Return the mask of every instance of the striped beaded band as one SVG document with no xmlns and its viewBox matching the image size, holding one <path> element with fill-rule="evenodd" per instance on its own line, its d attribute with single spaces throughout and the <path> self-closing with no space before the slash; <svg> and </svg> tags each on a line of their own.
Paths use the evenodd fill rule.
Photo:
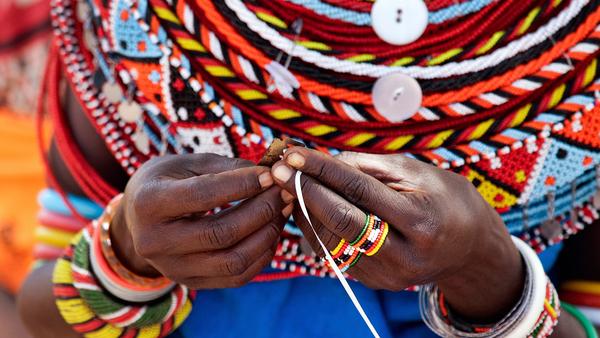
<svg viewBox="0 0 600 338">
<path fill-rule="evenodd" d="M 151 303 L 141 302 L 137 305 L 121 298 L 114 298 L 119 295 L 105 292 L 106 285 L 92 267 L 90 253 L 92 249 L 94 235 L 88 231 L 98 232 L 98 229 L 86 228 L 79 242 L 75 245 L 72 265 L 74 285 L 92 310 L 102 319 L 119 327 L 131 327 L 142 328 L 163 322 L 171 316 L 178 307 L 183 306 L 187 297 L 188 289 L 180 285 L 167 289 L 166 293 L 154 298 Z"/>
<path fill-rule="evenodd" d="M 544 306 L 543 310 L 527 338 L 538 338 L 550 336 L 556 323 L 557 323 L 560 312 L 560 302 L 556 291 L 552 283 L 548 280 L 546 287 L 546 295 L 544 301 Z M 438 299 L 440 312 L 447 324 L 454 326 L 463 332 L 478 333 L 484 333 L 493 330 L 494 325 L 474 325 L 467 322 L 454 315 L 446 303 L 444 295 L 440 291 Z"/>
<path fill-rule="evenodd" d="M 389 226 L 387 222 L 383 221 L 378 217 L 372 214 L 366 214 L 365 225 L 355 240 L 351 242 L 341 239 L 337 246 L 330 252 L 334 260 L 343 273 L 356 264 L 362 255 L 373 256 L 379 251 L 385 241 L 389 230 Z"/>
<path fill-rule="evenodd" d="M 145 313 L 146 309 L 128 305 L 115 307 L 114 298 L 109 298 L 111 302 L 101 303 L 101 298 L 90 296 L 95 292 L 103 292 L 100 288 L 94 286 L 94 274 L 80 274 L 86 269 L 80 269 L 74 257 L 76 247 L 82 242 L 81 246 L 89 245 L 89 234 L 85 235 L 81 231 L 66 249 L 63 256 L 56 261 L 52 279 L 56 305 L 63 319 L 77 332 L 88 338 L 96 337 L 111 338 L 125 337 L 158 338 L 166 337 L 178 327 L 191 312 L 192 302 L 195 297 L 195 291 L 190 291 L 184 298 L 182 293 L 172 299 L 173 306 L 168 310 L 169 316 L 160 318 L 146 319 L 154 324 L 139 328 L 127 325 L 138 321 Z M 101 318 L 90 306 L 87 300 L 82 297 L 82 293 L 87 294 L 105 319 Z M 80 253 L 85 254 L 86 250 L 80 247 Z M 122 324 L 122 326 L 117 326 L 111 322 Z M 78 283 L 74 277 L 77 276 Z"/>
</svg>

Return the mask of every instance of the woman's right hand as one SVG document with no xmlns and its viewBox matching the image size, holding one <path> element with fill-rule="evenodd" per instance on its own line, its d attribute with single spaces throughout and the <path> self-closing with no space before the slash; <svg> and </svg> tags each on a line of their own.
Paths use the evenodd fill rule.
<svg viewBox="0 0 600 338">
<path fill-rule="evenodd" d="M 269 264 L 274 255 L 280 233 L 292 210 L 292 197 L 273 184 L 269 168 L 256 166 L 252 162 L 224 157 L 213 154 L 191 154 L 158 157 L 144 164 L 130 179 L 111 226 L 111 236 L 114 249 L 122 262 L 133 271 L 146 276 L 163 275 L 174 281 L 195 289 L 203 289 L 237 287 L 247 283 Z M 216 214 L 206 214 L 215 208 L 240 200 L 244 201 Z"/>
</svg>

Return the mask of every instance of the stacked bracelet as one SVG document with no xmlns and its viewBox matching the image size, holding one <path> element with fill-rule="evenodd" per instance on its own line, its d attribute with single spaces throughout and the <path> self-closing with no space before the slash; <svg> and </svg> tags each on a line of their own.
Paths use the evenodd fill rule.
<svg viewBox="0 0 600 338">
<path fill-rule="evenodd" d="M 435 285 L 425 285 L 420 292 L 420 306 L 423 319 L 428 326 L 437 334 L 441 336 L 489 338 L 503 337 L 516 338 L 526 337 L 531 338 L 548 337 L 552 332 L 558 320 L 560 313 L 560 302 L 554 287 L 546 275 L 540 262 L 534 251 L 518 238 L 513 237 L 513 241 L 521 253 L 526 266 L 526 275 L 524 291 L 516 306 L 500 321 L 491 325 L 472 325 L 453 316 L 451 312 L 445 304 L 444 298 Z"/>
<path fill-rule="evenodd" d="M 70 244 L 61 258 L 57 260 L 53 276 L 54 292 L 58 309 L 67 323 L 86 337 L 101 337 L 114 338 L 126 336 L 137 337 L 165 337 L 176 329 L 191 311 L 191 306 L 195 293 L 184 286 L 172 282 L 165 278 L 150 278 L 139 276 L 128 270 L 119 262 L 110 245 L 110 238 L 108 234 L 109 225 L 113 215 L 114 206 L 120 201 L 117 197 L 109 205 L 102 216 L 79 233 Z M 105 256 L 105 252 L 112 255 L 110 259 Z"/>
<path fill-rule="evenodd" d="M 337 263 L 340 270 L 344 272 L 356 264 L 362 255 L 373 256 L 379 251 L 385 241 L 389 231 L 389 227 L 388 223 L 382 220 L 378 216 L 369 213 L 366 217 L 365 224 L 361 232 L 354 241 L 349 242 L 342 238 L 337 246 L 330 252 L 335 262 Z"/>
<path fill-rule="evenodd" d="M 41 209 L 37 215 L 37 219 L 39 223 L 35 230 L 35 244 L 33 253 L 34 257 L 38 262 L 54 260 L 61 256 L 64 249 L 78 232 L 85 227 L 86 223 L 81 220 L 74 217 L 59 194 L 50 189 L 45 189 L 39 193 L 38 199 Z M 86 215 L 90 215 L 97 209 L 92 201 L 80 197 L 68 196 L 69 202 L 78 210 L 86 211 Z"/>
<path fill-rule="evenodd" d="M 121 264 L 112 248 L 109 233 L 110 225 L 114 216 L 115 207 L 121 201 L 121 195 L 117 195 L 107 206 L 104 213 L 98 220 L 94 222 L 94 231 L 90 250 L 91 266 L 96 275 L 103 285 L 109 292 L 118 297 L 127 301 L 136 302 L 144 302 L 156 299 L 169 292 L 175 284 L 171 281 L 164 277 L 152 278 L 143 277 L 132 272 Z"/>
</svg>

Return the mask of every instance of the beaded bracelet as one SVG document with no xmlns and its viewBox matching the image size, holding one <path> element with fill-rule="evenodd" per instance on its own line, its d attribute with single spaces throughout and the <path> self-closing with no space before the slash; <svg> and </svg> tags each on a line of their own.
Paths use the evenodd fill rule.
<svg viewBox="0 0 600 338">
<path fill-rule="evenodd" d="M 79 256 L 75 258 L 75 248 L 81 243 L 89 244 L 90 238 L 88 229 L 79 233 L 65 251 L 63 256 L 57 260 L 53 274 L 52 282 L 56 305 L 67 324 L 71 325 L 76 332 L 81 333 L 85 337 L 99 337 L 108 338 L 129 337 L 152 338 L 166 337 L 180 326 L 190 313 L 195 292 L 191 291 L 185 295 L 174 295 L 173 305 L 168 311 L 169 316 L 165 316 L 159 320 L 153 320 L 157 323 L 137 328 L 130 325 L 144 315 L 144 305 L 152 306 L 152 304 L 138 304 L 134 306 L 130 304 L 121 308 L 110 308 L 109 304 L 105 304 L 105 309 L 113 310 L 111 314 L 104 314 L 102 318 L 96 313 L 82 296 L 82 292 L 88 294 L 88 299 L 92 298 L 89 291 L 96 291 L 96 296 L 104 291 L 95 284 L 94 273 L 90 273 L 83 279 L 78 279 L 85 277 L 77 273 L 81 272 L 74 260 L 82 260 Z M 87 251 L 80 247 L 77 253 L 82 254 Z M 118 326 L 108 321 L 107 318 L 114 322 L 118 322 L 123 326 Z M 79 282 L 74 279 L 76 275 Z"/>
<path fill-rule="evenodd" d="M 337 246 L 330 252 L 333 259 L 337 264 L 340 270 L 344 272 L 355 265 L 363 254 L 369 256 L 373 256 L 379 251 L 386 239 L 389 229 L 389 224 L 375 215 L 371 214 L 367 214 L 364 226 L 360 233 L 355 240 L 349 242 L 342 238 Z"/>
<path fill-rule="evenodd" d="M 160 295 L 150 303 L 143 303 L 136 305 L 117 298 L 103 290 L 97 276 L 93 274 L 90 262 L 90 248 L 93 235 L 89 233 L 89 228 L 84 230 L 80 239 L 75 246 L 71 267 L 73 272 L 74 286 L 78 289 L 81 296 L 92 310 L 102 319 L 116 326 L 121 327 L 125 326 L 141 328 L 163 322 L 172 315 L 175 310 L 183 304 L 188 292 L 187 288 L 180 285 L 166 292 L 171 291 L 169 295 Z"/>
<path fill-rule="evenodd" d="M 549 279 L 546 275 L 540 262 L 534 251 L 521 240 L 513 236 L 513 241 L 519 250 L 526 266 L 526 274 L 524 290 L 518 302 L 508 314 L 498 322 L 491 325 L 472 325 L 453 316 L 446 305 L 443 297 L 436 285 L 424 285 L 420 291 L 420 308 L 422 317 L 424 321 L 432 331 L 441 336 L 489 338 L 503 337 L 516 338 L 526 337 L 531 338 L 538 338 L 549 337 L 557 323 L 560 312 L 560 303 L 557 292 Z"/>
</svg>

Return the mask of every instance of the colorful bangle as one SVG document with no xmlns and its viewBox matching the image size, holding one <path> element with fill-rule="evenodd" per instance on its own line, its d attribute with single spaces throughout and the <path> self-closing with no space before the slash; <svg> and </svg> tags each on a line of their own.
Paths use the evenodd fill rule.
<svg viewBox="0 0 600 338">
<path fill-rule="evenodd" d="M 591 321 L 576 307 L 570 304 L 563 301 L 561 304 L 563 310 L 575 317 L 585 330 L 587 338 L 598 338 L 598 334 Z"/>
<path fill-rule="evenodd" d="M 61 256 L 64 250 L 64 248 L 38 243 L 34 246 L 33 253 L 33 257 L 37 260 L 41 260 L 50 261 L 55 260 Z"/>
<path fill-rule="evenodd" d="M 365 224 L 361 232 L 354 241 L 351 242 L 350 245 L 355 246 L 360 246 L 359 242 L 368 235 L 368 228 L 372 226 L 372 222 L 373 220 L 370 214 L 366 214 Z"/>
<path fill-rule="evenodd" d="M 562 290 L 561 293 L 561 298 L 570 303 L 575 304 L 579 306 L 585 306 L 595 308 L 600 308 L 600 295 L 596 295 L 582 292 Z"/>
<path fill-rule="evenodd" d="M 40 224 L 49 228 L 75 233 L 78 232 L 84 228 L 86 224 L 72 217 L 50 211 L 44 208 L 43 208 L 38 212 L 37 219 Z"/>
<path fill-rule="evenodd" d="M 39 243 L 62 248 L 66 247 L 70 242 L 76 233 L 72 232 L 55 229 L 49 228 L 41 225 L 35 228 L 35 239 L 37 243 Z"/>
<path fill-rule="evenodd" d="M 600 282 L 589 281 L 579 280 L 570 280 L 572 281 L 567 281 L 561 284 L 560 289 L 562 290 L 571 291 L 589 294 L 593 295 L 600 296 Z"/>
<path fill-rule="evenodd" d="M 382 224 L 381 230 L 379 235 L 375 241 L 373 247 L 368 250 L 365 252 L 367 256 L 372 256 L 376 254 L 381 248 L 382 247 L 389 232 L 389 226 L 387 222 L 383 221 Z"/>
<path fill-rule="evenodd" d="M 43 189 L 38 196 L 38 203 L 46 210 L 63 215 L 70 216 L 71 212 L 60 195 L 55 191 L 51 189 Z M 86 198 L 73 195 L 68 196 L 69 201 L 83 217 L 90 219 L 94 219 L 100 216 L 104 209 L 92 201 Z"/>
<path fill-rule="evenodd" d="M 66 323 L 72 326 L 75 331 L 87 338 L 101 337 L 106 338 L 131 337 L 156 338 L 166 337 L 178 327 L 187 317 L 191 311 L 193 300 L 196 292 L 190 291 L 186 298 L 180 297 L 181 301 L 173 309 L 168 311 L 173 314 L 157 323 L 139 328 L 126 325 L 119 327 L 99 317 L 82 297 L 80 291 L 94 288 L 91 284 L 81 283 L 82 289 L 75 288 L 73 256 L 77 244 L 84 240 L 82 231 L 66 249 L 63 256 L 57 260 L 54 270 L 52 281 L 56 305 Z M 127 306 L 117 310 L 110 315 L 106 316 L 114 321 L 120 321 L 123 325 L 136 321 L 136 317 L 140 315 L 139 309 L 137 313 L 131 312 L 132 303 Z M 93 275 L 89 275 L 86 281 L 93 281 Z M 136 306 L 144 307 L 144 304 L 137 304 Z M 86 285 L 88 289 L 82 288 Z"/>
<path fill-rule="evenodd" d="M 99 282 L 103 282 L 98 275 L 92 273 L 90 261 L 91 242 L 93 237 L 88 230 L 94 230 L 89 228 L 84 230 L 80 240 L 75 245 L 72 263 L 74 286 L 78 289 L 81 296 L 92 310 L 103 320 L 120 327 L 129 326 L 139 328 L 159 323 L 170 317 L 175 309 L 183 304 L 188 292 L 186 288 L 178 284 L 174 289 L 167 289 L 166 293 L 156 295 L 150 305 L 144 302 L 135 302 L 142 305 L 134 305 L 130 302 L 121 298 L 117 295 L 104 292 Z"/>
<path fill-rule="evenodd" d="M 119 204 L 123 194 L 119 194 L 108 204 L 103 215 L 98 220 L 98 228 L 94 235 L 94 244 L 93 248 L 98 248 L 102 251 L 96 254 L 104 259 L 112 273 L 109 275 L 117 275 L 117 281 L 122 283 L 126 288 L 142 290 L 160 290 L 171 287 L 175 284 L 165 277 L 151 278 L 140 276 L 134 273 L 121 264 L 112 247 L 109 231 L 112 220 L 114 216 L 116 206 Z"/>
<path fill-rule="evenodd" d="M 423 286 L 420 291 L 420 307 L 422 318 L 429 328 L 440 336 L 450 336 L 460 338 L 497 338 L 501 337 L 516 338 L 543 338 L 549 336 L 557 323 L 560 312 L 560 302 L 556 290 L 547 276 L 539 259 L 533 250 L 523 241 L 513 236 L 513 242 L 520 252 L 526 267 L 526 275 L 523 293 L 518 302 L 508 314 L 498 322 L 491 325 L 472 325 L 458 319 L 451 315 L 437 286 L 431 284 Z"/>
</svg>

